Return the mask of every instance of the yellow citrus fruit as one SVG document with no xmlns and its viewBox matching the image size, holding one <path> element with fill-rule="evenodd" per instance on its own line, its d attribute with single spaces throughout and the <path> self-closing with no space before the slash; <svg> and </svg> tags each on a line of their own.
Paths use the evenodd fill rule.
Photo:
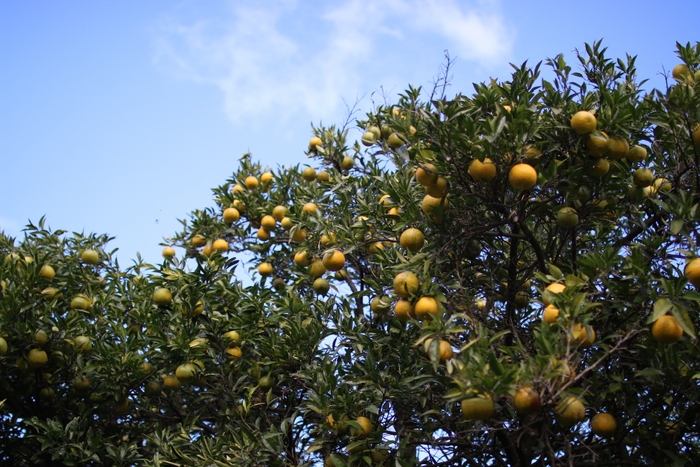
<svg viewBox="0 0 700 467">
<path fill-rule="evenodd" d="M 495 164 L 489 158 L 485 158 L 483 162 L 478 159 L 473 160 L 468 169 L 468 173 L 476 182 L 487 183 L 491 181 L 495 178 L 497 171 Z"/>
<path fill-rule="evenodd" d="M 269 231 L 274 230 L 276 226 L 276 220 L 273 216 L 269 215 L 265 215 L 261 220 L 261 227 Z"/>
<path fill-rule="evenodd" d="M 43 330 L 39 329 L 34 334 L 32 340 L 36 343 L 40 345 L 44 345 L 48 341 L 48 337 L 47 333 Z"/>
<path fill-rule="evenodd" d="M 304 240 L 307 236 L 307 234 L 306 230 L 297 227 L 297 228 L 292 231 L 291 236 L 291 240 L 295 242 L 300 242 Z"/>
<path fill-rule="evenodd" d="M 401 321 L 405 322 L 415 317 L 415 313 L 414 308 L 410 301 L 404 298 L 400 298 L 394 305 L 394 312 L 397 318 Z"/>
<path fill-rule="evenodd" d="M 168 390 L 173 390 L 177 389 L 181 386 L 181 382 L 180 381 L 176 376 L 171 374 L 172 375 L 165 375 L 163 378 L 163 387 Z"/>
<path fill-rule="evenodd" d="M 248 176 L 244 181 L 245 186 L 250 190 L 254 190 L 255 189 L 259 186 L 259 182 L 257 178 L 253 176 Z"/>
<path fill-rule="evenodd" d="M 634 145 L 636 146 L 631 147 L 625 156 L 626 159 L 631 163 L 635 163 L 643 161 L 647 155 L 647 151 L 645 147 L 638 145 Z"/>
<path fill-rule="evenodd" d="M 347 171 L 353 168 L 355 163 L 354 159 L 350 156 L 345 156 L 342 160 L 340 165 L 342 170 Z"/>
<path fill-rule="evenodd" d="M 83 353 L 89 353 L 92 349 L 92 342 L 88 336 L 81 335 L 74 338 L 73 343 L 75 349 Z"/>
<path fill-rule="evenodd" d="M 326 270 L 331 271 L 337 271 L 343 268 L 345 264 L 345 255 L 339 250 L 335 249 L 326 252 L 323 257 L 322 263 Z"/>
<path fill-rule="evenodd" d="M 288 217 L 284 217 L 280 220 L 280 224 L 285 230 L 289 230 L 293 227 L 293 223 L 292 220 Z"/>
<path fill-rule="evenodd" d="M 264 228 L 265 227 L 260 227 L 257 231 L 256 235 L 258 239 L 262 241 L 266 241 L 270 239 L 271 238 L 270 231 Z"/>
<path fill-rule="evenodd" d="M 39 368 L 45 365 L 48 361 L 48 356 L 45 351 L 41 350 L 42 349 L 32 348 L 27 355 L 27 363 L 29 367 L 34 369 Z"/>
<path fill-rule="evenodd" d="M 643 188 L 652 185 L 653 181 L 653 172 L 649 169 L 645 168 L 641 168 L 636 170 L 633 174 L 633 182 L 636 187 Z"/>
<path fill-rule="evenodd" d="M 397 207 L 391 207 L 388 212 L 387 214 L 390 216 L 396 216 L 396 217 L 400 216 L 401 212 L 401 209 Z"/>
<path fill-rule="evenodd" d="M 438 316 L 439 312 L 439 304 L 435 298 L 431 297 L 424 296 L 417 301 L 414 306 L 414 310 L 416 318 L 420 320 L 429 319 Z"/>
<path fill-rule="evenodd" d="M 446 196 L 448 192 L 448 181 L 444 176 L 439 176 L 434 184 L 426 186 L 426 192 L 431 196 L 438 198 L 442 198 Z"/>
<path fill-rule="evenodd" d="M 369 434 L 373 431 L 373 425 L 370 420 L 366 417 L 362 416 L 358 416 L 355 420 L 361 427 L 354 430 L 354 435 L 359 437 L 360 436 L 365 436 Z"/>
<path fill-rule="evenodd" d="M 692 75 L 688 66 L 684 64 L 677 64 L 672 70 L 672 75 L 675 80 L 679 82 L 685 81 L 692 80 Z"/>
<path fill-rule="evenodd" d="M 161 306 L 167 306 L 171 304 L 172 300 L 172 293 L 168 289 L 164 288 L 157 288 L 153 294 L 153 301 L 156 305 Z"/>
<path fill-rule="evenodd" d="M 419 229 L 415 228 L 407 228 L 401 235 L 399 241 L 400 245 L 404 248 L 412 252 L 418 251 L 423 247 L 425 239 L 424 234 Z"/>
<path fill-rule="evenodd" d="M 373 242 L 368 246 L 368 251 L 372 254 L 376 254 L 380 251 L 384 251 L 385 250 L 385 246 L 380 242 Z"/>
<path fill-rule="evenodd" d="M 598 158 L 604 156 L 608 152 L 609 148 L 610 141 L 608 135 L 604 132 L 597 131 L 587 136 L 586 141 L 586 146 L 591 156 L 591 157 Z"/>
<path fill-rule="evenodd" d="M 319 277 L 314 280 L 312 287 L 317 294 L 322 295 L 326 295 L 330 289 L 329 281 L 322 277 Z"/>
<path fill-rule="evenodd" d="M 444 362 L 452 358 L 454 354 L 451 344 L 447 341 L 439 338 L 438 343 L 438 357 L 441 362 Z M 432 345 L 433 339 L 431 338 L 425 341 L 424 345 L 424 349 L 429 352 Z"/>
<path fill-rule="evenodd" d="M 593 345 L 596 339 L 596 334 L 593 328 L 588 325 L 582 325 L 579 323 L 575 323 L 572 328 L 570 333 L 567 336 L 567 340 L 570 345 L 575 345 L 582 348 L 587 348 Z"/>
<path fill-rule="evenodd" d="M 592 418 L 590 423 L 591 427 L 591 431 L 595 434 L 602 437 L 608 437 L 613 436 L 615 432 L 617 427 L 617 423 L 615 418 L 611 414 L 607 413 L 598 413 Z"/>
<path fill-rule="evenodd" d="M 331 181 L 331 178 L 329 172 L 325 171 L 320 171 L 317 176 L 317 180 L 319 183 L 323 182 L 327 182 Z"/>
<path fill-rule="evenodd" d="M 535 411 L 541 407 L 541 399 L 539 393 L 529 386 L 524 386 L 517 389 L 513 399 L 513 407 L 518 414 L 522 416 L 527 415 Z"/>
<path fill-rule="evenodd" d="M 78 309 L 87 310 L 92 306 L 88 298 L 81 294 L 79 294 L 71 300 L 70 307 L 72 309 Z"/>
<path fill-rule="evenodd" d="M 241 185 L 237 183 L 232 187 L 232 192 L 235 196 L 237 194 L 245 191 L 245 188 Z"/>
<path fill-rule="evenodd" d="M 322 246 L 326 246 L 335 244 L 337 240 L 337 236 L 332 232 L 328 232 L 327 234 L 323 234 L 321 237 L 320 242 Z"/>
<path fill-rule="evenodd" d="M 512 187 L 518 190 L 528 190 L 534 187 L 537 182 L 537 172 L 530 164 L 520 163 L 513 166 L 510 170 L 508 178 Z"/>
<path fill-rule="evenodd" d="M 626 139 L 619 136 L 615 136 L 610 138 L 608 146 L 608 155 L 611 159 L 616 160 L 626 157 L 630 149 L 629 143 Z"/>
<path fill-rule="evenodd" d="M 388 297 L 378 295 L 373 297 L 370 303 L 370 308 L 372 312 L 377 313 L 384 313 L 389 310 L 390 303 Z"/>
<path fill-rule="evenodd" d="M 449 204 L 447 197 L 441 198 L 436 198 L 428 194 L 423 199 L 421 205 L 421 209 L 434 223 L 438 224 L 442 222 L 444 215 L 448 208 Z"/>
<path fill-rule="evenodd" d="M 99 261 L 99 257 L 98 252 L 92 249 L 86 249 L 81 253 L 80 257 L 83 263 L 87 264 L 96 265 Z"/>
<path fill-rule="evenodd" d="M 315 180 L 317 175 L 315 169 L 311 167 L 306 167 L 302 172 L 302 178 L 308 182 L 314 181 Z"/>
<path fill-rule="evenodd" d="M 316 204 L 311 202 L 309 202 L 304 205 L 302 209 L 302 213 L 304 214 L 308 214 L 317 215 L 318 213 L 318 209 Z"/>
<path fill-rule="evenodd" d="M 326 271 L 325 267 L 322 260 L 318 259 L 314 259 L 310 264 L 308 270 L 308 274 L 312 277 L 316 278 L 322 276 Z"/>
<path fill-rule="evenodd" d="M 272 274 L 274 269 L 273 268 L 272 264 L 271 264 L 267 262 L 262 262 L 258 267 L 258 271 L 261 276 L 268 276 Z"/>
<path fill-rule="evenodd" d="M 577 225 L 579 221 L 579 217 L 575 209 L 571 207 L 563 207 L 558 211 L 557 216 L 557 223 L 560 227 L 567 228 L 572 228 Z"/>
<path fill-rule="evenodd" d="M 274 179 L 274 175 L 270 172 L 266 172 L 262 174 L 260 178 L 260 182 L 265 186 L 270 184 L 273 180 Z"/>
<path fill-rule="evenodd" d="M 688 262 L 685 267 L 684 272 L 687 279 L 692 284 L 696 287 L 700 288 L 700 258 L 695 258 Z"/>
<path fill-rule="evenodd" d="M 593 159 L 588 165 L 588 170 L 589 174 L 595 177 L 599 178 L 605 176 L 609 172 L 610 168 L 610 163 L 607 159 L 603 158 L 599 158 L 597 159 Z"/>
<path fill-rule="evenodd" d="M 559 310 L 555 305 L 550 304 L 545 307 L 542 318 L 545 322 L 549 324 L 553 324 L 558 318 L 559 314 Z"/>
<path fill-rule="evenodd" d="M 259 386 L 264 389 L 268 389 L 272 387 L 274 384 L 274 379 L 270 376 L 262 376 L 258 381 Z"/>
<path fill-rule="evenodd" d="M 434 164 L 430 163 L 424 163 L 416 169 L 416 173 L 415 176 L 418 183 L 426 187 L 435 184 L 438 178 L 437 168 Z"/>
<path fill-rule="evenodd" d="M 553 283 L 549 285 L 544 289 L 554 294 L 558 294 L 565 290 L 566 286 L 564 284 L 558 283 Z M 545 305 L 549 305 L 550 304 L 543 296 L 543 301 Z"/>
<path fill-rule="evenodd" d="M 229 247 L 228 243 L 226 240 L 222 239 L 218 239 L 213 242 L 212 247 L 215 251 L 221 252 L 225 252 L 228 251 Z"/>
<path fill-rule="evenodd" d="M 664 344 L 668 344 L 676 342 L 682 338 L 683 330 L 672 315 L 663 315 L 653 323 L 651 331 L 654 339 L 658 342 Z"/>
<path fill-rule="evenodd" d="M 671 183 L 668 179 L 664 178 L 658 178 L 654 180 L 653 185 L 652 185 L 656 193 L 668 193 L 673 187 Z"/>
<path fill-rule="evenodd" d="M 467 420 L 485 420 L 493 415 L 495 408 L 493 400 L 489 394 L 480 394 L 467 399 L 463 399 L 460 404 L 462 409 L 463 415 Z"/>
<path fill-rule="evenodd" d="M 176 254 L 175 250 L 171 247 L 165 247 L 162 252 L 162 256 L 165 258 L 173 258 Z"/>
<path fill-rule="evenodd" d="M 236 346 L 233 347 L 229 347 L 224 351 L 226 360 L 231 361 L 235 359 L 239 359 L 243 356 L 242 350 L 240 347 Z"/>
<path fill-rule="evenodd" d="M 366 146 L 371 146 L 375 143 L 377 138 L 376 137 L 374 133 L 370 131 L 367 131 L 362 135 L 361 140 L 362 144 Z"/>
<path fill-rule="evenodd" d="M 280 221 L 286 216 L 287 209 L 284 205 L 278 205 L 273 208 L 272 212 L 272 216 L 275 220 Z"/>
<path fill-rule="evenodd" d="M 582 421 L 585 417 L 585 406 L 577 397 L 569 396 L 559 402 L 555 408 L 555 412 L 558 420 L 564 427 L 570 427 Z"/>
<path fill-rule="evenodd" d="M 695 144 L 695 145 L 700 146 L 700 125 L 696 125 L 696 126 L 693 131 L 692 135 L 692 139 Z"/>
<path fill-rule="evenodd" d="M 395 292 L 399 297 L 406 298 L 416 293 L 419 287 L 419 281 L 417 276 L 413 272 L 405 271 L 396 275 L 393 282 L 393 288 Z"/>
<path fill-rule="evenodd" d="M 319 146 L 322 146 L 323 142 L 321 138 L 316 136 L 315 136 L 310 139 L 309 144 L 309 150 L 314 150 L 318 149 L 315 147 Z"/>
<path fill-rule="evenodd" d="M 192 363 L 186 363 L 178 366 L 175 372 L 175 377 L 182 383 L 189 383 L 193 381 L 196 377 L 197 367 Z"/>
<path fill-rule="evenodd" d="M 311 257 L 308 251 L 306 250 L 300 250 L 295 253 L 294 258 L 293 260 L 295 264 L 301 267 L 304 267 L 308 266 L 311 262 Z"/>
<path fill-rule="evenodd" d="M 232 331 L 228 331 L 222 335 L 224 338 L 229 340 L 236 344 L 240 343 L 240 339 L 241 339 L 239 331 L 233 330 Z"/>
<path fill-rule="evenodd" d="M 55 272 L 54 268 L 50 265 L 49 264 L 45 264 L 40 268 L 39 273 L 40 276 L 46 279 L 51 280 L 55 277 Z"/>
<path fill-rule="evenodd" d="M 211 244 L 207 244 L 207 245 L 203 247 L 202 252 L 203 255 L 207 257 L 211 256 L 214 250 Z"/>
<path fill-rule="evenodd" d="M 192 240 L 192 244 L 196 247 L 200 247 L 205 245 L 206 241 L 205 237 L 199 234 L 198 234 L 194 236 Z"/>
<path fill-rule="evenodd" d="M 572 128 L 577 134 L 581 135 L 593 132 L 595 130 L 597 122 L 596 118 L 591 112 L 587 111 L 577 111 L 571 119 L 570 124 Z"/>
<path fill-rule="evenodd" d="M 524 161 L 532 165 L 537 162 L 542 154 L 541 150 L 533 146 L 529 146 L 524 153 Z"/>
<path fill-rule="evenodd" d="M 233 201 L 232 206 L 232 207 L 236 209 L 242 214 L 246 212 L 246 208 L 245 204 L 242 200 L 238 199 L 237 199 Z"/>
<path fill-rule="evenodd" d="M 391 133 L 387 139 L 387 142 L 390 147 L 394 149 L 397 149 L 403 146 L 405 143 L 403 139 L 398 133 L 394 132 L 392 133 Z"/>
<path fill-rule="evenodd" d="M 230 207 L 226 209 L 225 209 L 223 213 L 223 218 L 225 222 L 230 224 L 231 223 L 238 221 L 240 218 L 240 214 L 239 212 L 236 208 Z"/>
<path fill-rule="evenodd" d="M 2 337 L 0 337 L 0 356 L 1 356 L 5 355 L 8 349 L 8 346 L 6 340 Z"/>
</svg>

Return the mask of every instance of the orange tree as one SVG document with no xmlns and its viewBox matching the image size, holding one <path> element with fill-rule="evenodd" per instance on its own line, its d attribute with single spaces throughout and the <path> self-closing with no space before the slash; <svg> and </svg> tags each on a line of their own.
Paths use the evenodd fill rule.
<svg viewBox="0 0 700 467">
<path fill-rule="evenodd" d="M 348 127 L 315 128 L 308 149 L 309 165 L 266 170 L 245 154 L 236 173 L 214 190 L 216 205 L 191 213 L 180 232 L 166 240 L 163 263 L 119 267 L 108 247 L 109 237 L 47 230 L 42 220 L 27 227 L 23 241 L 0 236 L 0 458 L 14 465 L 327 465 L 453 465 L 697 465 L 700 461 L 700 355 L 695 330 L 700 321 L 699 196 L 700 137 L 699 46 L 678 46 L 679 60 L 665 90 L 642 93 L 632 57 L 613 62 L 597 42 L 578 55 L 577 72 L 559 56 L 545 62 L 548 78 L 540 78 L 541 65 L 515 67 L 511 79 L 475 85 L 475 94 L 446 99 L 438 86 L 426 100 L 412 87 L 393 106 L 379 107 L 357 123 L 363 134 L 359 142 L 348 141 Z M 238 279 L 247 267 L 253 280 Z"/>
</svg>

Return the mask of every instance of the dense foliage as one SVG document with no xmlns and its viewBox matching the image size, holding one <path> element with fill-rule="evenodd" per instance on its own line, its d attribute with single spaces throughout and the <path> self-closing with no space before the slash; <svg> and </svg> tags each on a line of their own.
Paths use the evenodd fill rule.
<svg viewBox="0 0 700 467">
<path fill-rule="evenodd" d="M 0 233 L 0 459 L 11 465 L 293 466 L 302 465 L 482 466 L 571 465 L 700 465 L 700 351 L 695 331 L 700 324 L 700 173 L 700 92 L 700 45 L 677 46 L 680 61 L 664 90 L 644 91 L 636 76 L 634 57 L 611 61 L 597 42 L 577 55 L 576 72 L 560 55 L 541 64 L 516 66 L 510 79 L 475 85 L 475 94 L 446 98 L 449 68 L 428 98 L 410 87 L 395 105 L 380 106 L 356 123 L 364 134 L 359 142 L 348 141 L 349 126 L 316 128 L 308 149 L 309 165 L 266 170 L 246 154 L 231 177 L 213 191 L 217 205 L 193 212 L 167 244 L 162 264 L 117 265 L 107 236 L 48 231 L 43 220 L 28 226 L 20 241 Z M 254 280 L 239 281 L 241 268 L 250 268 Z"/>
</svg>

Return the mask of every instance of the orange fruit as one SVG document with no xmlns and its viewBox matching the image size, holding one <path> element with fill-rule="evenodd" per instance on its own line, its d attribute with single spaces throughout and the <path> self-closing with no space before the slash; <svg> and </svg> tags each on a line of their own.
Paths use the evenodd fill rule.
<svg viewBox="0 0 700 467">
<path fill-rule="evenodd" d="M 369 434 L 373 431 L 373 425 L 368 418 L 363 416 L 359 416 L 355 420 L 361 427 L 354 430 L 354 436 L 365 436 Z"/>
<path fill-rule="evenodd" d="M 257 231 L 256 235 L 258 239 L 262 241 L 266 241 L 270 239 L 271 238 L 270 231 L 264 228 L 265 227 L 260 227 Z"/>
<path fill-rule="evenodd" d="M 599 178 L 605 176 L 609 172 L 610 168 L 610 163 L 607 159 L 603 158 L 599 158 L 591 161 L 588 166 L 588 170 L 589 174 L 595 177 Z"/>
<path fill-rule="evenodd" d="M 415 313 L 414 308 L 410 301 L 404 298 L 400 298 L 394 305 L 394 312 L 397 318 L 401 321 L 405 322 L 416 317 Z"/>
<path fill-rule="evenodd" d="M 331 179 L 330 174 L 326 171 L 320 171 L 317 176 L 317 180 L 319 183 L 324 182 L 329 182 Z"/>
<path fill-rule="evenodd" d="M 537 182 L 537 173 L 535 169 L 528 164 L 520 163 L 514 165 L 510 170 L 508 178 L 512 187 L 518 190 L 528 190 L 534 187 Z"/>
<path fill-rule="evenodd" d="M 426 192 L 431 196 L 438 198 L 442 198 L 446 196 L 448 192 L 448 181 L 444 176 L 439 176 L 434 184 L 426 186 Z"/>
<path fill-rule="evenodd" d="M 232 202 L 232 207 L 236 209 L 242 214 L 246 212 L 246 208 L 245 204 L 242 200 L 238 199 L 237 199 Z"/>
<path fill-rule="evenodd" d="M 308 214 L 317 215 L 318 213 L 318 209 L 316 204 L 311 202 L 309 202 L 304 205 L 302 209 L 302 213 L 304 214 Z"/>
<path fill-rule="evenodd" d="M 2 337 L 0 337 L 0 356 L 1 356 L 5 355 L 8 349 L 8 346 L 6 340 Z"/>
<path fill-rule="evenodd" d="M 343 268 L 345 264 L 345 255 L 339 250 L 335 249 L 326 252 L 323 257 L 322 263 L 326 270 L 333 271 L 337 271 Z"/>
<path fill-rule="evenodd" d="M 171 247 L 165 247 L 162 252 L 162 256 L 165 258 L 173 258 L 176 254 L 175 250 Z"/>
<path fill-rule="evenodd" d="M 696 258 L 689 261 L 685 266 L 684 273 L 689 282 L 696 287 L 700 288 L 700 258 Z"/>
<path fill-rule="evenodd" d="M 167 306 L 171 304 L 172 300 L 172 293 L 168 289 L 164 288 L 157 288 L 154 292 L 152 297 L 155 304 L 159 306 Z"/>
<path fill-rule="evenodd" d="M 228 243 L 226 240 L 222 239 L 218 239 L 213 242 L 212 247 L 215 251 L 221 252 L 225 252 L 228 251 L 229 247 Z"/>
<path fill-rule="evenodd" d="M 73 344 L 75 349 L 83 353 L 89 353 L 92 348 L 92 343 L 89 337 L 83 335 L 73 338 Z"/>
<path fill-rule="evenodd" d="M 253 176 L 248 176 L 244 181 L 245 186 L 250 190 L 254 190 L 255 189 L 259 186 L 259 182 L 257 178 Z"/>
<path fill-rule="evenodd" d="M 572 228 L 578 224 L 579 217 L 575 209 L 571 207 L 563 207 L 558 211 L 557 216 L 557 223 L 560 227 L 565 228 Z"/>
<path fill-rule="evenodd" d="M 696 125 L 692 133 L 692 139 L 695 145 L 700 146 L 700 125 Z"/>
<path fill-rule="evenodd" d="M 312 277 L 316 278 L 322 276 L 326 271 L 325 267 L 322 261 L 318 259 L 314 259 L 310 264 L 308 270 L 308 274 Z"/>
<path fill-rule="evenodd" d="M 280 221 L 286 216 L 287 209 L 284 205 L 278 205 L 273 208 L 272 212 L 272 216 L 275 220 Z"/>
<path fill-rule="evenodd" d="M 602 437 L 608 437 L 613 436 L 615 432 L 617 427 L 617 423 L 615 418 L 611 414 L 607 413 L 598 413 L 592 418 L 590 423 L 591 427 L 591 431 L 595 434 Z"/>
<path fill-rule="evenodd" d="M 645 168 L 641 168 L 636 170 L 633 174 L 633 182 L 636 187 L 643 188 L 647 187 L 652 185 L 654 176 L 653 177 L 653 172 L 649 169 Z"/>
<path fill-rule="evenodd" d="M 300 250 L 295 253 L 294 258 L 293 260 L 295 264 L 299 266 L 304 267 L 308 266 L 311 262 L 311 257 L 308 251 L 306 250 Z"/>
<path fill-rule="evenodd" d="M 399 241 L 400 245 L 404 248 L 412 252 L 418 251 L 423 247 L 425 240 L 424 234 L 420 230 L 416 228 L 407 228 L 401 235 Z"/>
<path fill-rule="evenodd" d="M 417 276 L 413 272 L 405 271 L 396 275 L 393 282 L 393 287 L 395 292 L 399 297 L 406 298 L 416 293 L 419 287 L 419 281 Z"/>
<path fill-rule="evenodd" d="M 261 227 L 269 231 L 271 231 L 275 229 L 276 225 L 276 220 L 273 216 L 269 215 L 265 215 L 261 220 Z"/>
<path fill-rule="evenodd" d="M 608 155 L 611 159 L 616 160 L 626 157 L 630 149 L 629 144 L 627 140 L 619 136 L 615 136 L 610 138 L 608 146 Z"/>
<path fill-rule="evenodd" d="M 308 182 L 314 181 L 316 178 L 316 171 L 314 168 L 310 167 L 306 167 L 302 172 L 302 178 Z"/>
<path fill-rule="evenodd" d="M 196 366 L 192 363 L 186 363 L 178 366 L 175 372 L 175 375 L 178 380 L 183 383 L 189 383 L 195 380 L 197 370 Z"/>
<path fill-rule="evenodd" d="M 232 347 L 228 347 L 224 352 L 225 353 L 224 357 L 225 357 L 227 361 L 231 361 L 235 359 L 239 359 L 243 356 L 242 350 L 240 347 L 236 346 Z"/>
<path fill-rule="evenodd" d="M 322 246 L 332 245 L 336 243 L 337 239 L 337 236 L 332 232 L 328 232 L 327 234 L 323 234 L 321 237 L 320 242 Z"/>
<path fill-rule="evenodd" d="M 87 249 L 81 252 L 80 257 L 83 263 L 87 264 L 94 265 L 98 264 L 99 260 L 99 256 L 98 252 L 92 249 Z"/>
<path fill-rule="evenodd" d="M 269 185 L 273 180 L 274 179 L 274 175 L 270 172 L 266 172 L 262 174 L 260 178 L 260 182 L 265 186 Z"/>
<path fill-rule="evenodd" d="M 604 156 L 608 152 L 610 144 L 610 140 L 608 136 L 605 132 L 600 132 L 596 131 L 588 136 L 586 139 L 586 146 L 589 152 L 592 157 L 597 158 Z"/>
<path fill-rule="evenodd" d="M 529 386 L 525 386 L 517 389 L 513 399 L 513 407 L 518 414 L 522 416 L 532 413 L 541 407 L 541 401 L 539 393 Z"/>
<path fill-rule="evenodd" d="M 480 394 L 467 399 L 463 399 L 460 404 L 462 409 L 463 415 L 467 420 L 485 420 L 493 415 L 495 408 L 494 402 L 489 394 Z"/>
<path fill-rule="evenodd" d="M 495 178 L 497 171 L 495 164 L 489 158 L 485 158 L 483 162 L 478 159 L 473 160 L 468 169 L 468 173 L 476 182 L 487 183 L 491 181 Z"/>
<path fill-rule="evenodd" d="M 403 146 L 405 143 L 403 139 L 398 133 L 394 132 L 392 133 L 391 133 L 387 139 L 387 142 L 390 147 L 394 149 L 397 149 Z"/>
<path fill-rule="evenodd" d="M 672 315 L 663 315 L 653 323 L 651 331 L 654 339 L 658 342 L 664 344 L 670 344 L 679 341 L 683 334 L 683 330 Z"/>
<path fill-rule="evenodd" d="M 625 156 L 628 162 L 633 163 L 641 162 L 645 159 L 647 155 L 647 151 L 645 147 L 638 145 L 634 145 L 636 146 L 631 147 Z"/>
<path fill-rule="evenodd" d="M 340 166 L 342 170 L 347 171 L 353 168 L 355 163 L 354 159 L 350 156 L 344 156 L 341 162 Z"/>
<path fill-rule="evenodd" d="M 424 163 L 416 169 L 416 175 L 415 173 L 416 181 L 421 185 L 426 187 L 435 184 L 438 178 L 437 169 L 434 164 L 430 163 Z"/>
<path fill-rule="evenodd" d="M 311 151 L 315 151 L 317 146 L 322 146 L 323 142 L 320 137 L 316 136 L 315 136 L 310 139 L 309 144 L 309 150 Z"/>
<path fill-rule="evenodd" d="M 291 232 L 291 240 L 295 242 L 300 242 L 304 240 L 307 236 L 307 231 L 298 227 Z"/>
<path fill-rule="evenodd" d="M 582 421 L 585 417 L 585 406 L 577 397 L 569 396 L 559 402 L 555 408 L 555 412 L 558 420 L 564 427 L 570 427 Z"/>
<path fill-rule="evenodd" d="M 554 294 L 558 294 L 565 290 L 566 286 L 564 284 L 558 283 L 553 283 L 549 285 L 544 289 Z M 550 304 L 543 296 L 543 301 L 545 305 L 549 305 Z"/>
<path fill-rule="evenodd" d="M 55 272 L 54 268 L 50 265 L 49 264 L 45 264 L 40 268 L 39 273 L 39 275 L 44 278 L 48 280 L 52 280 L 55 276 Z"/>
<path fill-rule="evenodd" d="M 371 254 L 376 254 L 380 251 L 384 251 L 385 247 L 382 243 L 377 241 L 378 242 L 373 242 L 369 245 L 368 250 Z"/>
<path fill-rule="evenodd" d="M 550 304 L 545 307 L 542 320 L 549 324 L 553 324 L 558 319 L 559 313 L 559 309 L 555 306 Z"/>
<path fill-rule="evenodd" d="M 180 381 L 176 376 L 171 374 L 172 375 L 165 375 L 163 378 L 163 387 L 168 390 L 172 390 L 177 389 L 181 386 L 181 382 Z"/>
<path fill-rule="evenodd" d="M 444 215 L 448 208 L 449 204 L 447 197 L 441 198 L 436 198 L 428 194 L 423 199 L 421 205 L 421 209 L 434 223 L 438 224 L 442 222 Z"/>
<path fill-rule="evenodd" d="M 692 80 L 692 75 L 689 68 L 686 64 L 679 64 L 674 66 L 672 70 L 672 76 L 676 81 L 680 82 Z"/>
<path fill-rule="evenodd" d="M 329 281 L 322 277 L 319 277 L 314 280 L 312 287 L 317 294 L 322 295 L 326 295 L 330 288 Z"/>
<path fill-rule="evenodd" d="M 199 234 L 198 234 L 194 236 L 192 240 L 192 244 L 196 247 L 200 247 L 205 245 L 206 241 L 205 237 Z"/>
<path fill-rule="evenodd" d="M 268 276 L 272 274 L 274 269 L 273 268 L 272 264 L 271 264 L 267 262 L 262 262 L 258 267 L 258 271 L 261 276 Z"/>
<path fill-rule="evenodd" d="M 27 355 L 27 363 L 30 368 L 34 369 L 39 368 L 45 365 L 48 361 L 48 356 L 46 352 L 42 350 L 37 348 L 32 348 Z"/>
<path fill-rule="evenodd" d="M 440 308 L 437 300 L 432 297 L 423 296 L 417 301 L 414 306 L 414 310 L 416 318 L 420 320 L 430 319 L 439 315 Z"/>
<path fill-rule="evenodd" d="M 439 338 L 438 343 L 438 357 L 441 362 L 444 362 L 452 358 L 454 354 L 451 344 L 447 341 Z M 424 349 L 429 352 L 432 345 L 433 340 L 432 338 L 426 340 L 424 344 Z"/>
<path fill-rule="evenodd" d="M 575 345 L 582 348 L 587 348 L 592 346 L 596 339 L 596 334 L 593 328 L 588 325 L 582 325 L 579 323 L 575 323 L 572 328 L 570 333 L 567 336 L 567 340 L 570 345 Z"/>
<path fill-rule="evenodd" d="M 280 220 L 280 224 L 285 230 L 289 230 L 293 227 L 293 223 L 292 220 L 288 217 L 284 217 Z"/>
<path fill-rule="evenodd" d="M 245 188 L 241 185 L 237 183 L 232 187 L 232 192 L 235 196 L 238 193 L 244 192 L 245 190 Z"/>
<path fill-rule="evenodd" d="M 577 134 L 581 135 L 593 132 L 595 130 L 597 123 L 596 117 L 592 113 L 588 111 L 577 111 L 572 117 L 570 123 L 571 126 Z"/>
</svg>

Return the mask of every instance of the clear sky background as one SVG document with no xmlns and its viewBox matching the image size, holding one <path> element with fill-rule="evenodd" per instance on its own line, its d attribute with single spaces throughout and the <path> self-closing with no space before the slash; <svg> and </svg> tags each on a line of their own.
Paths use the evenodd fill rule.
<svg viewBox="0 0 700 467">
<path fill-rule="evenodd" d="M 177 231 L 191 210 L 213 205 L 210 189 L 222 183 L 236 168 L 239 156 L 248 151 L 269 168 L 303 162 L 313 123 L 343 123 L 349 106 L 360 98 L 361 117 L 386 95 L 391 101 L 410 84 L 429 87 L 444 63 L 445 50 L 456 60 L 450 92 L 471 94 L 474 82 L 509 78 L 510 63 L 534 63 L 562 52 L 575 69 L 574 50 L 601 38 L 612 56 L 637 55 L 638 75 L 651 80 L 644 88 L 665 86 L 660 72 L 678 64 L 674 44 L 700 41 L 700 2 L 686 0 L 590 1 L 454 0 L 227 1 L 43 0 L 28 1 L 0 0 L 0 230 L 17 237 L 26 223 L 45 215 L 50 228 L 114 235 L 120 264 L 128 266 L 138 250 L 147 261 L 160 261 L 161 240 Z"/>
</svg>

